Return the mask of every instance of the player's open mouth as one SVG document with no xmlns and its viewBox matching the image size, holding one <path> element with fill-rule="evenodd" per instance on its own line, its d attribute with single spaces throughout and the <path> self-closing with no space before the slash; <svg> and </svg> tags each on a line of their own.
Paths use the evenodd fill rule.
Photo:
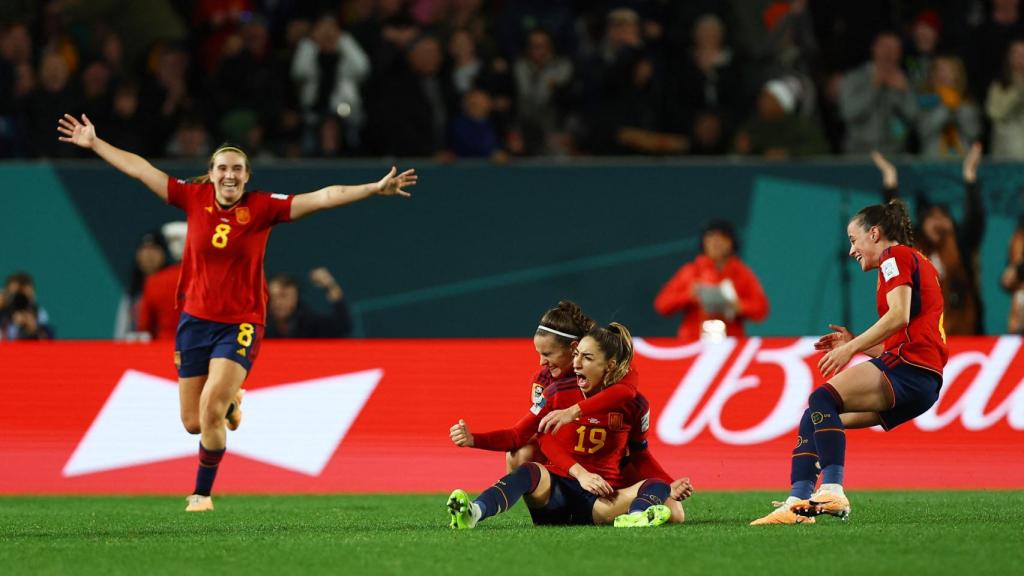
<svg viewBox="0 0 1024 576">
<path fill-rule="evenodd" d="M 586 376 L 582 373 L 576 372 L 577 382 L 579 387 L 583 387 L 587 384 L 588 380 Z"/>
</svg>

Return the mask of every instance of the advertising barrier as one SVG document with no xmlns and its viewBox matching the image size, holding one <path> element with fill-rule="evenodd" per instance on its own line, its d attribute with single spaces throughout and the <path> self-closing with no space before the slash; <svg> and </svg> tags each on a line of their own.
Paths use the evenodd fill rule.
<svg viewBox="0 0 1024 576">
<path fill-rule="evenodd" d="M 504 474 L 504 454 L 453 446 L 447 429 L 462 417 L 473 432 L 509 427 L 528 411 L 537 358 L 530 339 L 506 340 L 266 341 L 248 383 L 241 428 L 228 434 L 228 451 L 217 479 L 217 493 L 354 492 L 444 492 L 456 487 L 479 491 Z M 4 401 L 0 426 L 0 493 L 186 493 L 192 488 L 199 440 L 181 427 L 171 346 L 166 343 L 46 342 L 0 344 L 0 392 Z M 820 384 L 812 338 L 753 338 L 710 344 L 679 345 L 673 341 L 636 339 L 636 361 L 642 392 L 652 404 L 650 450 L 670 474 L 690 477 L 698 489 L 787 489 L 790 452 L 809 393 Z M 851 488 L 1024 488 L 1024 354 L 1021 337 L 953 338 L 940 401 L 925 414 L 889 433 L 874 429 L 848 431 L 846 484 Z"/>
</svg>

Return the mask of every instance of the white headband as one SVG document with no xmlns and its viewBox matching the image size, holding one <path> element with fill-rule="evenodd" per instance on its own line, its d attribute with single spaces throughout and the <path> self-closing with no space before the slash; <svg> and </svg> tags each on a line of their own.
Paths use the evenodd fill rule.
<svg viewBox="0 0 1024 576">
<path fill-rule="evenodd" d="M 562 332 L 548 327 L 543 325 L 538 325 L 538 329 L 542 330 L 564 337 L 568 338 L 572 340 L 577 340 L 580 338 L 574 335 Z"/>
</svg>

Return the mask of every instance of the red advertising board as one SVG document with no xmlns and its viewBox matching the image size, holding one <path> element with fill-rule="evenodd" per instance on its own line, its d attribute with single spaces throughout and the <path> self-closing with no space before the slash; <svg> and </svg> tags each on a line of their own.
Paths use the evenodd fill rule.
<svg viewBox="0 0 1024 576">
<path fill-rule="evenodd" d="M 266 342 L 248 383 L 243 426 L 228 436 L 228 453 L 217 479 L 217 492 L 444 492 L 458 486 L 477 491 L 504 472 L 503 454 L 452 446 L 447 429 L 462 417 L 477 432 L 509 426 L 528 410 L 536 359 L 530 340 L 409 340 Z M 188 435 L 180 425 L 171 349 L 164 343 L 137 344 L 94 342 L 19 343 L 0 344 L 0 394 L 4 400 L 0 424 L 0 493 L 182 493 L 191 490 L 199 438 Z M 650 435 L 652 453 L 673 475 L 690 476 L 701 489 L 780 489 L 788 486 L 789 455 L 798 419 L 813 387 L 822 382 L 814 370 L 813 339 L 752 339 L 715 344 L 680 346 L 668 340 L 637 340 L 637 362 L 642 390 L 653 406 Z M 1024 488 L 1024 351 L 1019 337 L 993 338 L 953 339 L 941 400 L 928 413 L 888 434 L 874 429 L 848 432 L 846 483 L 852 488 Z"/>
</svg>

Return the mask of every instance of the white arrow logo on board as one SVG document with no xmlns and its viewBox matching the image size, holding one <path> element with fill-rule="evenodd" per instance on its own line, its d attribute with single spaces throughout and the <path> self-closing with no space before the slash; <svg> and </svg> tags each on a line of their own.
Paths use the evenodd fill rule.
<svg viewBox="0 0 1024 576">
<path fill-rule="evenodd" d="M 354 373 L 280 385 L 247 392 L 244 403 L 245 419 L 238 431 L 229 434 L 229 451 L 255 460 L 312 476 L 319 476 L 384 374 L 382 369 L 373 369 Z M 177 382 L 132 370 L 127 370 L 64 467 L 63 476 L 68 477 L 157 462 L 197 454 L 199 437 L 185 434 L 179 418 Z"/>
</svg>

